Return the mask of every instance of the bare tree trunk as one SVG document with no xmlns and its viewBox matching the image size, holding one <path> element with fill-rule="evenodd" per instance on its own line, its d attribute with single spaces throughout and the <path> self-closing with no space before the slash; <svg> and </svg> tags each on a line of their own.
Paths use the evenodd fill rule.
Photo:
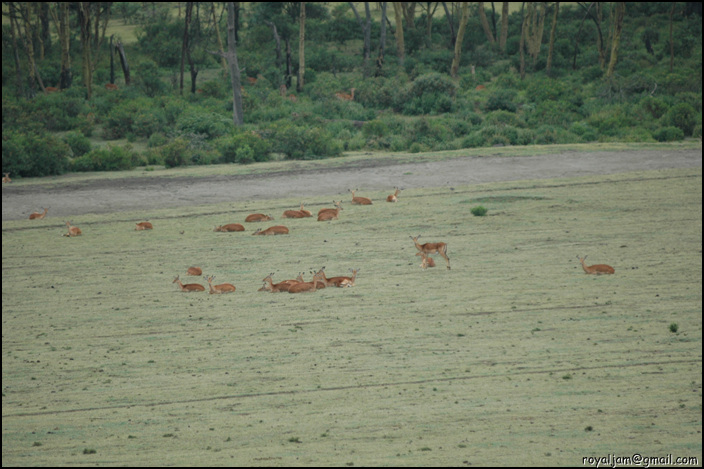
<svg viewBox="0 0 704 469">
<path fill-rule="evenodd" d="M 378 56 L 376 62 L 377 67 L 376 74 L 377 76 L 381 75 L 384 61 L 385 46 L 386 40 L 386 26 L 387 18 L 386 14 L 387 8 L 387 2 L 381 2 L 381 6 L 382 12 L 380 28 L 380 43 Z"/>
<path fill-rule="evenodd" d="M 618 50 L 620 42 L 620 37 L 622 32 L 625 13 L 625 2 L 617 2 L 616 7 L 614 21 L 614 30 L 611 49 L 611 54 L 609 63 L 605 77 L 609 78 L 613 75 L 618 56 Z"/>
<path fill-rule="evenodd" d="M 119 57 L 120 57 L 121 65 L 123 72 L 125 80 L 125 84 L 129 86 L 131 84 L 131 80 L 130 71 L 125 52 L 122 43 L 118 42 L 115 47 L 117 49 Z"/>
<path fill-rule="evenodd" d="M 364 2 L 365 10 L 365 21 L 362 20 L 353 2 L 348 2 L 355 16 L 363 31 L 364 43 L 364 51 L 363 74 L 366 79 L 369 75 L 370 43 L 371 45 L 371 16 L 368 2 Z"/>
<path fill-rule="evenodd" d="M 181 95 L 183 94 L 184 76 L 184 69 L 189 40 L 188 37 L 190 28 L 190 24 L 192 19 L 192 14 L 193 6 L 194 2 L 186 2 L 184 30 L 181 55 L 180 68 L 179 93 Z"/>
<path fill-rule="evenodd" d="M 241 90 L 241 83 L 240 72 L 238 64 L 236 47 L 235 32 L 235 7 L 234 2 L 228 2 L 228 49 L 227 58 L 231 80 L 233 96 L 233 122 L 235 126 L 242 126 L 244 123 Z"/>
<path fill-rule="evenodd" d="M 486 14 L 484 8 L 484 2 L 478 2 L 478 12 L 482 26 L 486 36 L 489 43 L 493 44 L 495 43 L 495 39 L 490 28 Z"/>
<path fill-rule="evenodd" d="M 8 2 L 11 32 L 13 55 L 15 66 L 16 94 L 18 97 L 23 95 L 24 89 L 24 84 L 22 78 L 22 68 L 19 54 L 20 48 L 17 40 L 18 36 L 21 36 L 21 31 L 17 19 L 17 11 L 15 2 Z"/>
<path fill-rule="evenodd" d="M 397 45 L 397 52 L 400 66 L 403 65 L 405 58 L 404 31 L 403 33 L 403 19 L 401 5 L 397 2 L 393 2 L 395 17 L 395 21 L 396 29 L 395 34 Z"/>
<path fill-rule="evenodd" d="M 501 31 L 499 41 L 499 47 L 502 52 L 505 52 L 508 30 L 509 3 L 510 2 L 502 2 L 501 27 Z"/>
<path fill-rule="evenodd" d="M 546 68 L 546 73 L 549 77 L 550 75 L 554 49 L 555 35 L 560 2 L 555 2 L 555 9 L 551 29 L 549 47 Z"/>
<path fill-rule="evenodd" d="M 458 78 L 459 64 L 461 56 L 461 52 L 463 37 L 466 27 L 468 21 L 469 13 L 468 2 L 462 2 L 462 10 L 460 22 L 458 29 L 457 39 L 455 43 L 454 55 L 451 67 L 451 76 L 454 78 Z"/>
<path fill-rule="evenodd" d="M 672 72 L 674 64 L 674 53 L 673 30 L 673 20 L 676 4 L 676 2 L 672 2 L 672 6 L 670 11 L 669 20 L 669 31 L 670 53 L 670 64 L 669 71 Z"/>
<path fill-rule="evenodd" d="M 301 2 L 300 8 L 299 27 L 299 63 L 297 79 L 297 86 L 296 88 L 299 93 L 303 91 L 305 70 L 305 29 L 306 19 L 305 2 Z"/>
<path fill-rule="evenodd" d="M 79 2 L 79 13 L 80 33 L 82 48 L 82 62 L 81 66 L 83 79 L 83 83 L 86 89 L 86 95 L 87 99 L 90 99 L 92 95 L 92 72 L 91 67 L 92 61 L 91 40 L 91 27 L 90 2 Z"/>
<path fill-rule="evenodd" d="M 215 9 L 215 4 L 213 1 L 211 4 L 211 12 L 213 20 L 213 26 L 215 30 L 216 38 L 218 46 L 218 50 L 221 54 L 221 63 L 224 71 L 228 70 L 227 62 L 225 56 L 220 32 L 219 28 L 219 24 Z"/>
<path fill-rule="evenodd" d="M 446 17 L 450 31 L 451 40 L 450 41 L 450 45 L 453 49 L 456 42 L 456 34 L 454 26 L 454 21 L 450 12 L 447 6 L 446 2 L 441 2 L 445 12 Z"/>
</svg>

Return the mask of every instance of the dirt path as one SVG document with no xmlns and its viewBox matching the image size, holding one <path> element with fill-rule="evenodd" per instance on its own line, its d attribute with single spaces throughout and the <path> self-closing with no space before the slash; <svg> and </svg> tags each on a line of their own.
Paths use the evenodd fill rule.
<svg viewBox="0 0 704 469">
<path fill-rule="evenodd" d="M 31 212 L 47 206 L 51 207 L 51 216 L 68 217 L 82 214 L 154 209 L 181 206 L 210 204 L 231 201 L 259 200 L 288 197 L 322 197 L 337 198 L 351 188 L 359 188 L 361 192 L 391 189 L 396 186 L 405 188 L 450 187 L 502 181 L 555 178 L 619 173 L 632 171 L 702 167 L 702 149 L 676 151 L 571 152 L 527 157 L 462 157 L 449 160 L 425 163 L 390 163 L 382 159 L 372 159 L 332 169 L 278 172 L 262 175 L 177 178 L 152 177 L 147 186 L 142 178 L 92 181 L 81 183 L 56 184 L 55 179 L 43 184 L 24 185 L 2 184 L 2 221 L 26 218 Z"/>
</svg>

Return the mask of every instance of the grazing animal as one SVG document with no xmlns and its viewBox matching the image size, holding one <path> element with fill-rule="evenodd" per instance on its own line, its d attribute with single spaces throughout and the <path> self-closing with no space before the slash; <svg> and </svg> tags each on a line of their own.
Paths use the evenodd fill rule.
<svg viewBox="0 0 704 469">
<path fill-rule="evenodd" d="M 356 88 L 351 88 L 350 92 L 349 94 L 341 92 L 335 94 L 335 96 L 339 99 L 346 101 L 353 101 L 354 99 L 354 94 L 356 90 Z"/>
<path fill-rule="evenodd" d="M 429 267 L 431 267 L 431 268 L 436 266 L 435 261 L 424 252 L 419 252 L 415 255 L 417 256 L 421 256 L 422 260 L 420 267 L 425 270 Z"/>
<path fill-rule="evenodd" d="M 395 187 L 395 193 L 387 196 L 387 202 L 391 202 L 394 203 L 398 201 L 398 195 L 400 192 L 402 190 L 397 187 Z"/>
<path fill-rule="evenodd" d="M 12 182 L 12 181 L 10 177 L 10 173 L 4 173 L 4 175 L 2 179 L 2 183 L 8 183 Z"/>
<path fill-rule="evenodd" d="M 30 220 L 37 219 L 43 219 L 47 213 L 48 209 L 49 208 L 43 208 L 43 213 L 35 212 L 31 213 L 29 217 Z"/>
<path fill-rule="evenodd" d="M 279 225 L 280 226 L 273 226 L 264 230 L 258 229 L 252 235 L 278 235 L 289 234 L 289 230 L 287 227 Z"/>
<path fill-rule="evenodd" d="M 178 275 L 177 276 L 172 283 L 176 283 L 183 292 L 205 291 L 205 287 L 199 284 L 182 284 Z"/>
<path fill-rule="evenodd" d="M 243 225 L 236 223 L 230 223 L 232 224 L 228 224 L 215 227 L 214 231 L 217 232 L 234 232 L 245 231 Z"/>
<path fill-rule="evenodd" d="M 355 194 L 356 191 L 348 190 L 352 195 L 352 204 L 355 205 L 372 205 L 372 203 L 371 199 L 364 197 L 356 197 Z"/>
<path fill-rule="evenodd" d="M 118 86 L 116 84 L 108 83 L 105 85 L 106 90 L 110 91 L 114 91 L 118 90 Z"/>
<path fill-rule="evenodd" d="M 236 291 L 236 287 L 230 283 L 226 283 L 213 286 L 212 283 L 215 277 L 213 276 L 204 277 L 208 284 L 210 289 L 209 294 L 219 294 L 235 292 Z"/>
<path fill-rule="evenodd" d="M 151 230 L 154 228 L 153 227 L 152 223 L 148 222 L 139 222 L 141 223 L 136 223 L 136 227 L 135 230 L 138 231 L 147 230 Z"/>
<path fill-rule="evenodd" d="M 419 235 L 415 237 L 410 236 L 418 250 L 426 255 L 436 253 L 440 254 L 446 261 L 447 265 L 447 269 L 450 270 L 450 261 L 447 255 L 447 244 L 443 242 L 433 243 L 426 243 L 422 245 L 418 243 L 417 239 L 421 237 Z"/>
<path fill-rule="evenodd" d="M 187 275 L 192 276 L 198 276 L 202 275 L 202 269 L 198 267 L 189 267 L 187 270 Z"/>
<path fill-rule="evenodd" d="M 318 288 L 318 284 L 323 286 L 325 285 L 322 280 L 322 277 L 320 271 L 314 275 L 312 282 L 301 282 L 293 285 L 289 287 L 288 292 L 294 294 L 296 293 L 313 292 Z"/>
<path fill-rule="evenodd" d="M 62 236 L 70 237 L 74 237 L 82 235 L 82 233 L 81 229 L 75 226 L 72 226 L 70 222 L 66 221 L 68 222 L 65 222 L 68 228 L 68 233 L 66 233 Z"/>
<path fill-rule="evenodd" d="M 274 220 L 274 218 L 268 215 L 257 213 L 255 214 L 251 214 L 246 217 L 245 222 L 256 222 Z"/>
<path fill-rule="evenodd" d="M 587 256 L 581 257 L 577 256 L 582 266 L 585 273 L 590 274 L 598 275 L 609 274 L 615 274 L 615 269 L 609 265 L 603 264 L 599 264 L 588 266 L 584 263 Z"/>
</svg>

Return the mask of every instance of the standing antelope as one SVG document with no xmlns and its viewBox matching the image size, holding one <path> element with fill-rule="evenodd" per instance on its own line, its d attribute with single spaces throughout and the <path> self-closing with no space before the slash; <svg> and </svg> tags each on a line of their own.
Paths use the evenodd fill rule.
<svg viewBox="0 0 704 469">
<path fill-rule="evenodd" d="M 172 283 L 176 283 L 183 292 L 205 291 L 205 289 L 202 285 L 198 284 L 182 284 L 178 275 L 177 276 Z"/>
<path fill-rule="evenodd" d="M 259 227 L 252 235 L 278 235 L 289 234 L 289 230 L 287 227 L 278 225 L 280 226 L 273 226 L 262 231 Z"/>
<path fill-rule="evenodd" d="M 304 282 L 298 283 L 289 287 L 288 292 L 293 293 L 314 292 L 317 288 L 319 283 L 324 286 L 322 279 L 321 273 L 319 272 L 314 275 L 312 282 Z"/>
<path fill-rule="evenodd" d="M 615 269 L 609 265 L 603 264 L 599 264 L 588 266 L 584 263 L 587 256 L 581 257 L 577 256 L 582 266 L 585 273 L 590 274 L 600 275 L 605 274 L 615 274 Z"/>
<path fill-rule="evenodd" d="M 139 222 L 141 223 L 136 223 L 136 227 L 135 230 L 138 231 L 147 230 L 151 230 L 154 228 L 153 227 L 152 223 L 148 222 Z"/>
<path fill-rule="evenodd" d="M 236 223 L 230 223 L 232 224 L 228 224 L 215 227 L 214 231 L 217 232 L 234 232 L 245 231 L 243 225 Z"/>
<path fill-rule="evenodd" d="M 202 269 L 198 267 L 189 267 L 187 270 L 187 275 L 192 276 L 198 276 L 202 275 Z"/>
<path fill-rule="evenodd" d="M 234 292 L 236 291 L 236 287 L 230 283 L 226 283 L 213 286 L 212 283 L 215 277 L 213 276 L 204 277 L 208 284 L 210 289 L 209 294 L 220 294 Z"/>
<path fill-rule="evenodd" d="M 447 244 L 443 242 L 433 243 L 426 243 L 422 245 L 417 242 L 418 238 L 420 238 L 420 235 L 416 236 L 417 237 L 410 236 L 414 243 L 416 247 L 421 253 L 425 253 L 426 255 L 436 253 L 440 254 L 446 261 L 447 265 L 447 269 L 450 270 L 450 261 L 447 255 Z"/>
<path fill-rule="evenodd" d="M 400 192 L 402 190 L 397 187 L 395 187 L 395 193 L 387 196 L 387 202 L 397 202 L 398 200 L 398 195 Z"/>
<path fill-rule="evenodd" d="M 37 219 L 43 219 L 47 213 L 48 209 L 49 208 L 43 208 L 43 213 L 35 212 L 31 213 L 29 217 L 30 220 Z"/>
<path fill-rule="evenodd" d="M 246 217 L 245 222 L 256 222 L 274 220 L 274 218 L 268 215 L 263 214 L 259 213 L 254 213 L 256 214 L 251 214 Z"/>
<path fill-rule="evenodd" d="M 4 175 L 2 179 L 2 183 L 8 183 L 12 182 L 11 178 L 10 177 L 10 173 L 8 172 L 9 173 L 4 173 Z"/>
<path fill-rule="evenodd" d="M 415 255 L 417 256 L 421 256 L 422 260 L 420 267 L 425 270 L 429 267 L 431 267 L 431 268 L 436 266 L 435 261 L 424 252 L 419 252 Z"/>
<path fill-rule="evenodd" d="M 353 101 L 356 88 L 351 88 L 350 92 L 349 94 L 341 92 L 335 94 L 335 96 L 339 99 L 346 101 Z"/>
<path fill-rule="evenodd" d="M 66 233 L 62 236 L 70 237 L 73 237 L 82 235 L 82 233 L 81 229 L 75 226 L 74 225 L 73 227 L 69 221 L 65 222 L 68 228 L 68 233 Z"/>
<path fill-rule="evenodd" d="M 364 197 L 357 197 L 356 198 L 355 193 L 358 189 L 354 191 L 350 190 L 348 190 L 352 195 L 352 202 L 350 202 L 354 205 L 372 205 L 372 203 L 371 199 Z"/>
<path fill-rule="evenodd" d="M 333 201 L 336 204 L 337 208 L 333 209 L 323 209 L 319 212 L 318 216 L 317 221 L 329 221 L 334 219 L 338 219 L 339 213 L 342 209 L 341 205 L 341 201 L 336 203 Z"/>
</svg>

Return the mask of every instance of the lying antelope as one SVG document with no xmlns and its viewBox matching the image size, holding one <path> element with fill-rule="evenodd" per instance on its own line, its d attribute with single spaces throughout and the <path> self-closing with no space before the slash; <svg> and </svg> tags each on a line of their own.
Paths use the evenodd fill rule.
<svg viewBox="0 0 704 469">
<path fill-rule="evenodd" d="M 37 219 L 43 219 L 47 213 L 48 212 L 48 208 L 43 208 L 43 213 L 35 212 L 31 213 L 29 217 L 30 220 Z"/>
<path fill-rule="evenodd" d="M 209 286 L 210 291 L 208 292 L 211 294 L 220 294 L 234 292 L 236 291 L 236 287 L 229 283 L 225 283 L 213 286 L 212 283 L 215 277 L 211 276 L 205 277 L 204 278 L 207 282 Z"/>
<path fill-rule="evenodd" d="M 319 212 L 318 216 L 317 221 L 328 221 L 338 219 L 339 213 L 342 209 L 341 205 L 341 201 L 336 203 L 337 208 L 333 209 L 324 209 Z"/>
<path fill-rule="evenodd" d="M 274 218 L 268 215 L 263 214 L 259 213 L 254 213 L 256 214 L 251 214 L 246 217 L 245 222 L 258 222 L 265 221 L 274 220 Z"/>
<path fill-rule="evenodd" d="M 364 197 L 356 197 L 355 194 L 356 191 L 348 190 L 352 195 L 352 202 L 350 202 L 354 205 L 372 205 L 372 203 L 371 199 Z"/>
<path fill-rule="evenodd" d="M 114 91 L 118 90 L 118 86 L 116 84 L 110 83 L 106 83 L 105 86 L 106 90 L 110 91 Z"/>
<path fill-rule="evenodd" d="M 172 283 L 176 283 L 183 292 L 205 291 L 205 289 L 202 285 L 193 283 L 194 284 L 182 284 L 178 275 L 177 276 Z"/>
<path fill-rule="evenodd" d="M 422 245 L 417 242 L 418 238 L 420 238 L 420 235 L 416 236 L 417 237 L 410 236 L 414 243 L 416 247 L 421 253 L 425 253 L 427 255 L 431 254 L 436 253 L 440 254 L 446 261 L 447 265 L 447 269 L 450 270 L 450 261 L 447 255 L 447 244 L 443 242 L 433 243 L 426 243 Z"/>
<path fill-rule="evenodd" d="M 62 236 L 70 237 L 73 237 L 82 235 L 82 233 L 81 229 L 75 226 L 74 225 L 73 227 L 69 221 L 65 222 L 68 228 L 68 233 L 66 233 Z"/>
<path fill-rule="evenodd" d="M 397 187 L 395 187 L 395 193 L 387 196 L 387 202 L 397 202 L 398 200 L 398 198 L 397 198 L 401 190 Z"/>
<path fill-rule="evenodd" d="M 317 290 L 319 284 L 323 286 L 325 285 L 322 280 L 322 276 L 320 272 L 319 272 L 314 275 L 312 282 L 304 282 L 298 283 L 289 287 L 288 292 L 294 294 L 292 293 L 296 293 L 313 292 Z"/>
<path fill-rule="evenodd" d="M 301 203 L 300 206 L 300 210 L 286 210 L 283 214 L 283 218 L 302 218 L 311 217 L 312 213 L 309 211 L 304 209 L 303 203 Z"/>
<path fill-rule="evenodd" d="M 300 273 L 296 280 L 286 280 L 280 283 L 274 284 L 272 278 L 273 272 L 263 279 L 264 285 L 263 289 L 260 289 L 260 291 L 267 290 L 273 293 L 280 292 L 288 292 L 291 286 L 300 283 L 304 283 L 303 278 L 303 273 Z"/>
<path fill-rule="evenodd" d="M 429 267 L 431 267 L 431 268 L 436 266 L 435 261 L 424 252 L 419 252 L 415 255 L 417 256 L 421 256 L 422 260 L 420 267 L 425 270 Z"/>
<path fill-rule="evenodd" d="M 609 265 L 603 264 L 599 264 L 588 266 L 584 263 L 587 256 L 581 257 L 577 256 L 582 266 L 585 273 L 590 274 L 600 275 L 607 274 L 615 274 L 615 269 Z"/>
<path fill-rule="evenodd" d="M 148 222 L 139 222 L 141 223 L 136 223 L 136 227 L 135 230 L 138 231 L 147 230 L 151 230 L 154 228 L 153 227 L 152 223 Z"/>
<path fill-rule="evenodd" d="M 4 175 L 2 179 L 2 183 L 8 183 L 12 182 L 12 181 L 10 177 L 10 173 L 4 173 Z"/>
<path fill-rule="evenodd" d="M 215 227 L 214 231 L 217 232 L 234 232 L 245 231 L 243 225 L 236 223 L 231 223 L 229 224 L 223 225 Z"/>
<path fill-rule="evenodd" d="M 342 288 L 347 287 L 353 287 L 355 283 L 356 277 L 359 269 L 349 269 L 352 273 L 352 277 L 344 276 L 339 276 L 330 278 L 326 278 L 324 272 L 325 266 L 318 272 L 322 274 L 321 276 L 327 287 L 328 286 L 334 286 Z"/>
<path fill-rule="evenodd" d="M 252 235 L 278 235 L 289 234 L 289 230 L 287 227 L 279 225 L 280 226 L 273 226 L 262 231 L 259 227 Z"/>
<path fill-rule="evenodd" d="M 346 93 L 340 92 L 336 93 L 335 95 L 338 99 L 346 101 L 353 101 L 356 88 L 351 88 L 350 93 Z"/>
<path fill-rule="evenodd" d="M 187 270 L 187 275 L 192 276 L 198 276 L 202 275 L 202 269 L 198 267 L 189 267 Z"/>
<path fill-rule="evenodd" d="M 330 212 L 335 212 L 339 210 L 342 210 L 341 205 L 342 201 L 336 202 L 333 199 L 333 204 L 337 207 L 335 208 L 323 208 L 319 210 L 318 214 L 319 216 L 323 213 Z"/>
</svg>

